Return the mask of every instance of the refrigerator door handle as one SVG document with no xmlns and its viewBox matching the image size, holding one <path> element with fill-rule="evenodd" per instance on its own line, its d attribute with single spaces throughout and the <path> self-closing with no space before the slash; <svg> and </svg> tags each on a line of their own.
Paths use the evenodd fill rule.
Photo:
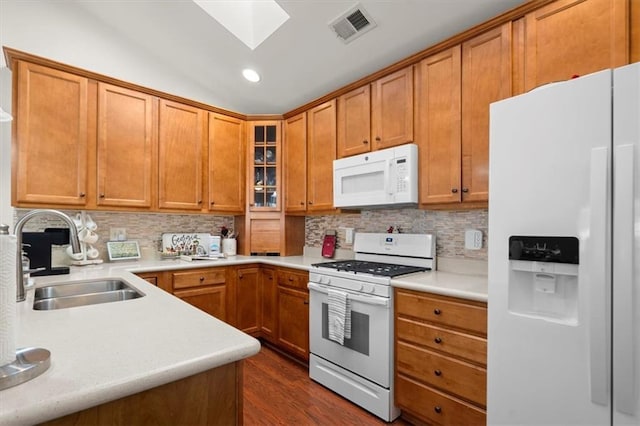
<svg viewBox="0 0 640 426">
<path fill-rule="evenodd" d="M 638 355 L 634 353 L 634 343 L 635 329 L 638 325 L 634 323 L 633 267 L 634 243 L 634 183 L 636 178 L 634 171 L 634 144 L 617 145 L 615 149 L 614 186 L 614 217 L 613 240 L 615 242 L 613 250 L 613 280 L 615 284 L 615 288 L 613 304 L 614 308 L 614 350 L 613 354 L 614 370 L 614 386 L 613 390 L 614 406 L 617 411 L 628 414 L 633 415 L 635 411 L 634 407 L 636 399 L 634 382 L 636 365 L 633 364 Z"/>
<path fill-rule="evenodd" d="M 609 173 L 609 153 L 607 147 L 600 147 L 591 149 L 590 180 L 590 214 L 589 247 L 586 260 L 588 267 L 589 293 L 588 297 L 590 314 L 588 319 L 589 335 L 589 354 L 590 386 L 591 402 L 606 406 L 610 403 L 609 396 L 609 375 L 610 371 L 607 358 L 608 344 L 607 335 L 608 331 L 607 308 L 606 304 L 607 296 L 606 292 L 610 281 L 607 275 L 608 259 L 607 227 L 609 210 L 608 203 L 608 189 L 610 184 Z"/>
</svg>

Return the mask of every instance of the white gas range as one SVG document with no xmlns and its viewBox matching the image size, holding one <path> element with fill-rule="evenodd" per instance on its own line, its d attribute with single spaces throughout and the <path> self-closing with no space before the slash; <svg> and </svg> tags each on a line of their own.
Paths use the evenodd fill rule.
<svg viewBox="0 0 640 426">
<path fill-rule="evenodd" d="M 393 292 L 390 284 L 392 278 L 409 274 L 422 273 L 435 269 L 435 236 L 428 234 L 357 233 L 354 242 L 355 259 L 314 264 L 309 276 L 310 304 L 310 377 L 386 421 L 393 421 L 401 412 L 393 405 Z M 330 311 L 329 294 L 345 293 L 350 309 L 351 335 L 340 343 L 331 338 L 329 331 Z"/>
</svg>

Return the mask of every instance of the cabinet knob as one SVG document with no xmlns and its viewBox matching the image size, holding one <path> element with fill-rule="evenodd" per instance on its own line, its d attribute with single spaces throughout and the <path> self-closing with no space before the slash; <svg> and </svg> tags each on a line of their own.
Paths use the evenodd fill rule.
<svg viewBox="0 0 640 426">
<path fill-rule="evenodd" d="M 304 205 L 305 204 L 303 200 L 302 202 L 301 200 L 300 205 Z"/>
<path fill-rule="evenodd" d="M 442 343 L 442 339 L 440 337 L 436 337 L 434 340 L 434 341 L 436 344 L 440 344 Z"/>
<path fill-rule="evenodd" d="M 249 206 L 252 207 L 254 206 L 254 203 L 250 203 Z"/>
<path fill-rule="evenodd" d="M 435 310 L 433 311 L 435 315 L 439 315 L 441 314 L 441 310 L 439 308 L 435 308 L 437 309 L 433 309 Z"/>
<path fill-rule="evenodd" d="M 205 277 L 202 276 L 198 279 L 202 282 L 205 280 Z"/>
<path fill-rule="evenodd" d="M 308 300 L 304 300 L 303 304 L 306 305 L 310 304 L 309 303 L 309 301 Z"/>
<path fill-rule="evenodd" d="M 313 204 L 313 201 L 308 201 L 308 204 L 311 205 Z"/>
<path fill-rule="evenodd" d="M 458 191 L 458 189 L 456 188 L 454 188 L 450 191 L 453 193 L 457 193 Z"/>
<path fill-rule="evenodd" d="M 435 412 L 439 414 L 442 412 L 442 408 L 439 406 L 435 406 L 434 409 Z"/>
<path fill-rule="evenodd" d="M 243 274 L 240 273 L 239 275 L 239 279 L 243 279 Z"/>
<path fill-rule="evenodd" d="M 82 198 L 86 196 L 85 192 L 82 192 L 78 195 Z"/>
<path fill-rule="evenodd" d="M 467 188 L 463 188 L 462 191 L 464 193 L 468 193 L 469 191 L 469 189 Z"/>
<path fill-rule="evenodd" d="M 369 142 L 369 141 L 365 139 L 364 141 L 363 139 L 363 144 L 368 144 Z"/>
<path fill-rule="evenodd" d="M 438 370 L 438 369 L 434 371 L 434 374 L 437 376 L 441 376 L 442 374 L 441 370 Z"/>
<path fill-rule="evenodd" d="M 99 196 L 101 198 L 105 198 L 105 194 L 104 193 L 100 193 Z"/>
<path fill-rule="evenodd" d="M 375 139 L 377 141 L 381 141 L 381 139 L 378 135 Z"/>
<path fill-rule="evenodd" d="M 212 201 L 211 200 L 210 205 L 214 205 L 215 203 L 216 202 Z"/>
<path fill-rule="evenodd" d="M 202 204 L 204 202 L 202 200 L 198 200 L 198 204 Z"/>
</svg>

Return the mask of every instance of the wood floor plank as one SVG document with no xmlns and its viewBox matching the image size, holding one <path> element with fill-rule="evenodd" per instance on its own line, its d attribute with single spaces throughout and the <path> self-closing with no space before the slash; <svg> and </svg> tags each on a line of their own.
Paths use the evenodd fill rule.
<svg viewBox="0 0 640 426">
<path fill-rule="evenodd" d="M 350 402 L 309 378 L 308 368 L 290 359 L 263 345 L 261 351 L 255 356 L 244 361 L 244 397 L 243 404 L 244 414 L 243 418 L 245 426 L 278 425 L 351 425 L 358 426 L 385 425 L 385 422 L 356 405 Z M 404 420 L 399 419 L 392 423 L 395 426 L 409 425 Z"/>
</svg>

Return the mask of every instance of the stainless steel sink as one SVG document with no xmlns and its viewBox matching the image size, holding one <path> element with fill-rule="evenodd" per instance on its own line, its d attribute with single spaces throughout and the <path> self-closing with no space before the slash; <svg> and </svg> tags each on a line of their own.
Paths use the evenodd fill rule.
<svg viewBox="0 0 640 426">
<path fill-rule="evenodd" d="M 84 281 L 65 284 L 53 285 L 36 289 L 33 308 L 35 310 L 50 310 L 67 308 L 120 301 L 143 297 L 144 295 L 124 281 L 117 279 L 104 279 L 100 280 Z"/>
</svg>

